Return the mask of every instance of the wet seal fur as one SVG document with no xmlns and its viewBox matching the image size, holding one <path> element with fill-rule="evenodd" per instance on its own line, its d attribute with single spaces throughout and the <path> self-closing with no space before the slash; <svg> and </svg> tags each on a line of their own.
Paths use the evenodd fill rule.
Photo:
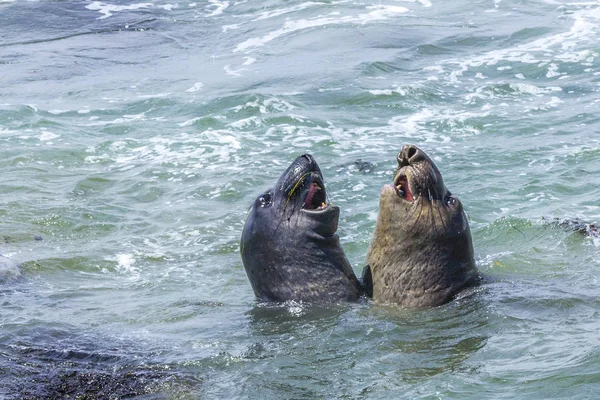
<svg viewBox="0 0 600 400">
<path fill-rule="evenodd" d="M 406 145 L 398 155 L 398 166 L 392 185 L 386 185 L 381 189 L 378 219 L 367 256 L 367 265 L 363 272 L 363 283 L 367 292 L 376 302 L 397 304 L 404 307 L 427 307 L 440 305 L 449 301 L 462 289 L 476 283 L 479 279 L 476 267 L 469 225 L 460 200 L 446 189 L 440 172 L 429 156 L 416 146 Z"/>
<path fill-rule="evenodd" d="M 257 298 L 264 301 L 353 301 L 358 299 L 362 292 L 362 287 L 344 253 L 336 233 L 340 211 L 338 207 L 327 202 L 327 196 L 321 172 L 313 156 L 306 154 L 297 158 L 280 177 L 275 186 L 257 197 L 251 209 L 243 230 L 240 246 L 242 261 L 252 287 Z"/>
</svg>

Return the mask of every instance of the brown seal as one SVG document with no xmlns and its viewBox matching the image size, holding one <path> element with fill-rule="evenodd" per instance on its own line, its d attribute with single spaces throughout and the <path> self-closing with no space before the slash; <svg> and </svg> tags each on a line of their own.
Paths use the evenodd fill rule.
<svg viewBox="0 0 600 400">
<path fill-rule="evenodd" d="M 367 265 L 363 273 L 363 279 L 367 294 L 372 296 L 375 301 L 383 303 L 395 303 L 405 307 L 426 307 L 440 305 L 452 299 L 455 294 L 478 280 L 469 225 L 460 200 L 447 189 L 438 168 L 427 154 L 414 145 L 406 145 L 398 155 L 398 167 L 392 185 L 386 185 L 381 189 L 378 219 L 367 256 Z"/>
</svg>

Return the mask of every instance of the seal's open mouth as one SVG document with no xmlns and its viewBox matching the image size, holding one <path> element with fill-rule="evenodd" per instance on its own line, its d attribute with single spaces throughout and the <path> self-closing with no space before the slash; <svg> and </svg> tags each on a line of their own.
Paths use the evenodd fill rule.
<svg viewBox="0 0 600 400">
<path fill-rule="evenodd" d="M 413 197 L 412 193 L 410 189 L 407 174 L 401 174 L 395 179 L 394 184 L 397 194 L 402 198 L 408 201 L 412 201 Z"/>
<path fill-rule="evenodd" d="M 303 208 L 310 210 L 316 210 L 323 209 L 327 206 L 326 201 L 326 195 L 325 191 L 322 187 L 322 185 L 317 182 L 312 182 L 310 185 L 305 199 Z"/>
<path fill-rule="evenodd" d="M 302 210 L 317 213 L 324 211 L 330 206 L 327 202 L 327 195 L 322 174 L 319 167 L 313 157 L 309 153 L 298 157 L 288 168 L 280 178 L 277 185 L 285 194 L 286 198 L 284 210 L 289 205 L 291 205 L 292 214 L 295 210 Z"/>
</svg>

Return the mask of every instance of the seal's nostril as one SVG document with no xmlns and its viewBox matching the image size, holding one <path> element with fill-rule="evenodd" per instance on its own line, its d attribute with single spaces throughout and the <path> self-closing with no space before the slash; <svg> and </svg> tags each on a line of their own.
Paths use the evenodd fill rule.
<svg viewBox="0 0 600 400">
<path fill-rule="evenodd" d="M 310 164 L 312 164 L 314 160 L 314 158 L 309 154 L 305 154 L 303 155 L 302 156 L 302 157 L 308 160 Z"/>
<path fill-rule="evenodd" d="M 397 157 L 398 163 L 400 167 L 407 166 L 416 161 L 419 154 L 419 148 L 413 145 L 405 145 L 400 152 Z"/>
<path fill-rule="evenodd" d="M 414 157 L 417 154 L 418 150 L 415 146 L 410 146 L 408 149 L 407 153 L 408 159 L 410 159 Z"/>
</svg>

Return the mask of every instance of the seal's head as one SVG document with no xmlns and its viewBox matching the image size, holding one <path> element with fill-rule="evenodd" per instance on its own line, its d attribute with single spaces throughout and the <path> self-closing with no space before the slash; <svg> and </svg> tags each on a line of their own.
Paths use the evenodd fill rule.
<svg viewBox="0 0 600 400">
<path fill-rule="evenodd" d="M 281 176 L 275 185 L 257 197 L 253 205 L 245 225 L 240 247 L 243 263 L 255 293 L 261 300 L 336 300 L 345 299 L 352 300 L 358 297 L 360 286 L 343 252 L 336 233 L 339 219 L 339 207 L 329 203 L 321 170 L 312 156 L 307 154 L 297 157 Z"/>
<path fill-rule="evenodd" d="M 327 202 L 327 194 L 322 174 L 318 165 L 311 155 L 306 154 L 297 158 L 280 177 L 275 186 L 262 194 L 255 200 L 254 207 L 255 214 L 264 222 L 268 223 L 273 233 L 284 224 L 287 235 L 290 230 L 298 230 L 302 232 L 311 229 L 325 236 L 332 236 L 337 230 L 339 214 L 339 208 Z"/>
<path fill-rule="evenodd" d="M 370 268 L 371 282 L 366 269 L 367 289 L 377 301 L 398 303 L 405 306 L 429 306 L 441 304 L 449 300 L 458 290 L 474 280 L 476 275 L 472 243 L 468 222 L 460 200 L 446 188 L 441 173 L 428 155 L 416 146 L 406 145 L 398 155 L 398 165 L 392 185 L 385 185 L 381 191 L 378 220 L 367 258 L 367 263 Z"/>
<path fill-rule="evenodd" d="M 382 189 L 380 199 L 380 217 L 390 216 L 396 222 L 390 226 L 391 231 L 402 231 L 405 236 L 425 238 L 429 241 L 445 240 L 452 237 L 462 236 L 464 241 L 470 241 L 470 234 L 467 220 L 461 201 L 448 190 L 443 181 L 442 175 L 435 164 L 428 155 L 416 146 L 406 145 L 397 156 L 398 166 L 394 178 L 393 185 L 387 185 Z"/>
</svg>

